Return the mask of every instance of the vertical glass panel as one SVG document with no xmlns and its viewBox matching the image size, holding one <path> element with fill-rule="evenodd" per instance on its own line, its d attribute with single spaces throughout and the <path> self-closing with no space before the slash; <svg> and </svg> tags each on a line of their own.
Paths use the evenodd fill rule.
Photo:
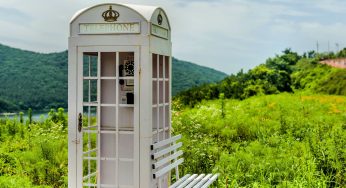
<svg viewBox="0 0 346 188">
<path fill-rule="evenodd" d="M 130 186 L 134 184 L 133 181 L 134 173 L 133 169 L 134 170 L 133 162 L 120 161 L 119 164 L 119 184 L 122 186 Z"/>
<path fill-rule="evenodd" d="M 152 142 L 153 143 L 159 142 L 158 141 L 157 136 L 157 133 L 155 133 L 154 135 L 153 133 Z"/>
<path fill-rule="evenodd" d="M 97 75 L 97 67 L 98 53 L 96 52 L 86 52 L 84 53 L 83 54 L 83 76 L 86 77 L 96 77 Z"/>
<path fill-rule="evenodd" d="M 165 81 L 165 103 L 169 103 L 170 101 L 170 97 L 169 99 L 170 95 L 170 82 L 169 81 Z"/>
<path fill-rule="evenodd" d="M 116 80 L 107 80 L 103 79 L 102 81 L 101 79 L 101 103 L 104 104 L 116 104 Z"/>
<path fill-rule="evenodd" d="M 101 133 L 101 158 L 107 158 L 104 160 L 115 160 L 116 156 L 116 134 L 108 133 Z"/>
<path fill-rule="evenodd" d="M 116 184 L 116 161 L 104 160 L 100 162 L 102 163 L 101 164 L 100 168 L 101 170 L 100 174 L 101 184 L 115 185 Z M 115 187 L 117 186 L 113 186 Z"/>
<path fill-rule="evenodd" d="M 134 124 L 134 108 L 132 107 L 120 107 L 119 110 L 119 128 L 123 130 L 133 130 Z"/>
<path fill-rule="evenodd" d="M 164 114 L 164 108 L 162 105 L 159 109 L 159 118 L 160 116 L 159 123 L 159 127 L 162 128 L 163 128 L 164 124 L 164 118 L 163 120 Z"/>
<path fill-rule="evenodd" d="M 159 82 L 156 81 L 152 81 L 152 103 L 153 105 L 157 104 L 157 83 Z"/>
<path fill-rule="evenodd" d="M 119 60 L 119 69 L 120 77 L 130 77 L 134 76 L 135 71 L 133 70 L 135 69 L 134 54 L 133 52 L 120 52 L 119 55 L 120 55 Z"/>
<path fill-rule="evenodd" d="M 152 54 L 152 76 L 153 78 L 157 78 L 157 54 Z"/>
<path fill-rule="evenodd" d="M 164 140 L 164 132 L 162 130 L 159 134 L 159 140 L 157 141 L 161 141 Z"/>
<path fill-rule="evenodd" d="M 116 108 L 114 107 L 108 107 L 104 106 L 102 107 L 101 108 L 101 129 L 113 129 L 113 131 L 116 127 L 115 128 L 116 122 Z"/>
<path fill-rule="evenodd" d="M 84 179 L 83 183 L 96 184 L 97 182 L 96 173 L 95 173 L 97 170 L 97 161 L 95 160 L 83 160 L 83 177 L 87 177 L 88 175 L 88 178 Z"/>
<path fill-rule="evenodd" d="M 130 105 L 134 104 L 134 100 L 135 96 L 134 91 L 134 83 L 135 65 L 136 67 L 134 60 L 134 53 L 132 52 L 120 52 L 119 63 L 119 72 L 120 76 L 119 85 L 119 96 L 118 94 L 120 104 L 130 104 Z"/>
<path fill-rule="evenodd" d="M 157 127 L 157 114 L 158 116 L 157 112 L 157 108 L 159 107 L 156 107 L 152 108 L 152 129 L 155 131 Z"/>
<path fill-rule="evenodd" d="M 94 130 L 95 129 L 97 129 L 97 107 L 95 106 L 84 106 L 83 109 L 83 127 L 85 128 L 95 126 Z"/>
<path fill-rule="evenodd" d="M 163 99 L 164 93 L 163 92 L 164 88 L 163 85 L 163 81 L 159 81 L 159 103 L 162 104 L 163 103 Z"/>
<path fill-rule="evenodd" d="M 119 137 L 119 158 L 133 159 L 134 155 L 134 138 L 133 134 L 120 134 Z"/>
<path fill-rule="evenodd" d="M 115 77 L 116 75 L 116 70 L 117 72 L 116 65 L 116 53 L 114 52 L 102 52 L 101 55 L 101 76 L 104 77 Z"/>
<path fill-rule="evenodd" d="M 97 102 L 97 81 L 96 79 L 92 80 L 88 80 L 84 79 L 83 82 L 83 102 Z"/>
<path fill-rule="evenodd" d="M 166 105 L 168 106 L 165 106 L 165 127 L 170 127 L 170 105 Z"/>
<path fill-rule="evenodd" d="M 159 55 L 159 78 L 163 78 L 163 70 L 164 72 L 163 67 L 163 56 L 161 55 Z"/>
<path fill-rule="evenodd" d="M 133 89 L 129 90 L 126 90 L 122 88 L 119 91 L 119 104 L 126 104 L 133 105 L 134 103 L 134 99 L 135 95 Z M 125 80 L 128 81 L 130 80 Z"/>
<path fill-rule="evenodd" d="M 83 152 L 88 152 L 84 154 L 84 157 L 89 156 L 96 157 L 97 151 L 95 150 L 97 147 L 97 134 L 95 133 L 91 133 L 87 131 L 84 131 L 83 134 Z"/>
<path fill-rule="evenodd" d="M 170 60 L 169 56 L 165 56 L 165 78 L 170 78 L 170 64 L 169 60 Z"/>
<path fill-rule="evenodd" d="M 165 136 L 166 138 L 170 138 L 170 130 L 166 130 L 165 132 Z"/>
</svg>

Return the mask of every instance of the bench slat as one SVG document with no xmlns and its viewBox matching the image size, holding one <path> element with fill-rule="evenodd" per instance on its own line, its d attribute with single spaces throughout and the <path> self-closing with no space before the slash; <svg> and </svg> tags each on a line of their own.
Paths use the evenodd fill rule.
<svg viewBox="0 0 346 188">
<path fill-rule="evenodd" d="M 178 135 L 151 145 L 151 150 L 154 150 L 151 156 L 152 160 L 157 160 L 153 161 L 152 166 L 153 170 L 158 169 L 153 175 L 153 179 L 159 178 L 169 172 L 173 169 L 177 167 L 184 162 L 183 158 L 178 159 L 182 154 L 183 156 L 183 151 L 178 151 L 176 150 L 182 146 L 182 142 L 174 143 L 181 138 L 181 135 Z M 195 174 L 192 175 L 188 174 L 183 177 L 179 179 L 173 184 L 168 188 L 207 188 L 218 178 L 219 174 L 206 174 L 208 175 L 202 174 L 199 175 Z"/>
<path fill-rule="evenodd" d="M 194 180 L 197 176 L 197 174 L 194 174 L 191 176 L 181 184 L 176 188 L 183 188 L 188 184 Z"/>
<path fill-rule="evenodd" d="M 183 151 L 179 150 L 181 151 L 176 152 L 172 155 L 170 155 L 167 157 L 160 160 L 153 164 L 153 169 L 154 169 L 158 168 L 174 159 L 175 159 L 182 155 L 183 153 Z"/>
<path fill-rule="evenodd" d="M 168 188 L 175 188 L 181 184 L 183 182 L 189 177 L 190 177 L 190 174 L 186 174 L 185 176 L 181 178 Z"/>
<path fill-rule="evenodd" d="M 179 135 L 172 137 L 168 139 L 161 141 L 151 145 L 151 150 L 157 149 L 163 146 L 170 144 L 179 139 L 183 136 L 180 135 Z"/>
<path fill-rule="evenodd" d="M 189 184 L 184 188 L 190 188 L 197 184 L 205 175 L 206 174 L 201 174 L 196 178 Z"/>
<path fill-rule="evenodd" d="M 156 159 L 168 153 L 177 149 L 182 146 L 182 142 L 178 142 L 180 143 L 174 145 L 162 150 L 152 154 L 152 159 Z"/>
<path fill-rule="evenodd" d="M 165 167 L 161 169 L 153 174 L 153 178 L 155 179 L 162 176 L 163 175 L 170 171 L 174 168 L 179 165 L 183 162 L 184 162 L 184 159 L 182 158 L 180 159 L 169 165 L 168 165 Z"/>
<path fill-rule="evenodd" d="M 213 174 L 209 174 L 207 175 L 198 183 L 193 187 L 196 188 L 201 188 L 205 182 L 209 181 L 208 180 L 212 175 Z"/>
<path fill-rule="evenodd" d="M 206 182 L 201 188 L 206 188 L 210 186 L 208 185 L 211 185 L 217 178 L 219 174 L 216 174 Z"/>
</svg>

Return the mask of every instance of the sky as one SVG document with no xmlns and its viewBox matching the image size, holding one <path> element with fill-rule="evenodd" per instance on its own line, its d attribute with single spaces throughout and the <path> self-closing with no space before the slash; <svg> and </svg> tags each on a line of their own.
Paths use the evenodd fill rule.
<svg viewBox="0 0 346 188">
<path fill-rule="evenodd" d="M 139 4 L 160 6 L 167 12 L 172 29 L 173 56 L 179 59 L 210 67 L 228 74 L 235 73 L 242 69 L 247 70 L 259 64 L 264 63 L 266 59 L 280 53 L 287 48 L 301 53 L 317 49 L 317 43 L 320 52 L 333 51 L 344 48 L 346 44 L 346 1 L 342 0 L 156 0 L 124 0 L 120 1 L 88 0 L 32 0 L 28 1 L 18 0 L 0 0 L 0 43 L 14 47 L 44 53 L 66 51 L 70 18 L 80 9 L 100 3 L 106 2 Z"/>
</svg>

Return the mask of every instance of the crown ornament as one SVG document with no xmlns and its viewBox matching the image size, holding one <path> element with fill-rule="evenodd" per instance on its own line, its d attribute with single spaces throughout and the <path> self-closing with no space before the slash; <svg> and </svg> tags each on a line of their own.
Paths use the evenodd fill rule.
<svg viewBox="0 0 346 188">
<path fill-rule="evenodd" d="M 162 25 L 163 18 L 161 14 L 162 13 L 160 13 L 157 18 L 157 21 L 159 25 Z"/>
<path fill-rule="evenodd" d="M 102 16 L 106 22 L 113 22 L 118 20 L 116 19 L 120 16 L 119 12 L 116 11 L 112 9 L 112 6 L 109 6 L 109 10 L 104 11 L 102 14 Z"/>
</svg>

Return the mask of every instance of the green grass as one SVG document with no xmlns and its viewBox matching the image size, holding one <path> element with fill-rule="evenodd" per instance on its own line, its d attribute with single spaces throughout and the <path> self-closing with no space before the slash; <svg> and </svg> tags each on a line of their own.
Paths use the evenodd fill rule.
<svg viewBox="0 0 346 188">
<path fill-rule="evenodd" d="M 66 117 L 64 114 L 63 109 L 60 109 L 58 113 L 50 111 L 49 118 L 41 122 L 35 122 L 31 124 L 27 122 L 20 123 L 18 120 L 6 119 L 0 119 L 0 188 L 16 188 L 21 187 L 25 188 L 30 187 L 42 188 L 49 187 L 67 187 L 67 140 Z"/>
<path fill-rule="evenodd" d="M 340 96 L 314 95 L 302 96 L 298 94 L 280 94 L 276 95 L 253 97 L 243 101 L 233 100 L 224 100 L 225 106 L 221 109 L 221 100 L 207 101 L 203 102 L 194 108 L 182 108 L 176 102 L 173 120 L 174 134 L 182 134 L 184 144 L 183 148 L 185 161 L 182 169 L 183 173 L 200 173 L 217 172 L 221 174 L 219 181 L 219 187 L 245 187 L 346 187 L 346 97 Z M 222 119 L 222 110 L 226 114 Z"/>
<path fill-rule="evenodd" d="M 252 97 L 242 101 L 225 99 L 221 100 L 205 101 L 192 108 L 183 108 L 177 101 L 173 101 L 173 134 L 182 134 L 183 148 L 185 161 L 180 169 L 182 174 L 191 173 L 220 173 L 218 187 L 346 187 L 346 96 L 340 96 L 295 94 L 279 94 L 275 95 Z M 30 124 L 26 122 L 22 123 L 17 120 L 0 120 L 0 187 L 10 188 L 23 187 L 67 187 L 67 141 L 66 118 L 61 108 L 58 112 L 50 112 L 47 120 Z"/>
</svg>

